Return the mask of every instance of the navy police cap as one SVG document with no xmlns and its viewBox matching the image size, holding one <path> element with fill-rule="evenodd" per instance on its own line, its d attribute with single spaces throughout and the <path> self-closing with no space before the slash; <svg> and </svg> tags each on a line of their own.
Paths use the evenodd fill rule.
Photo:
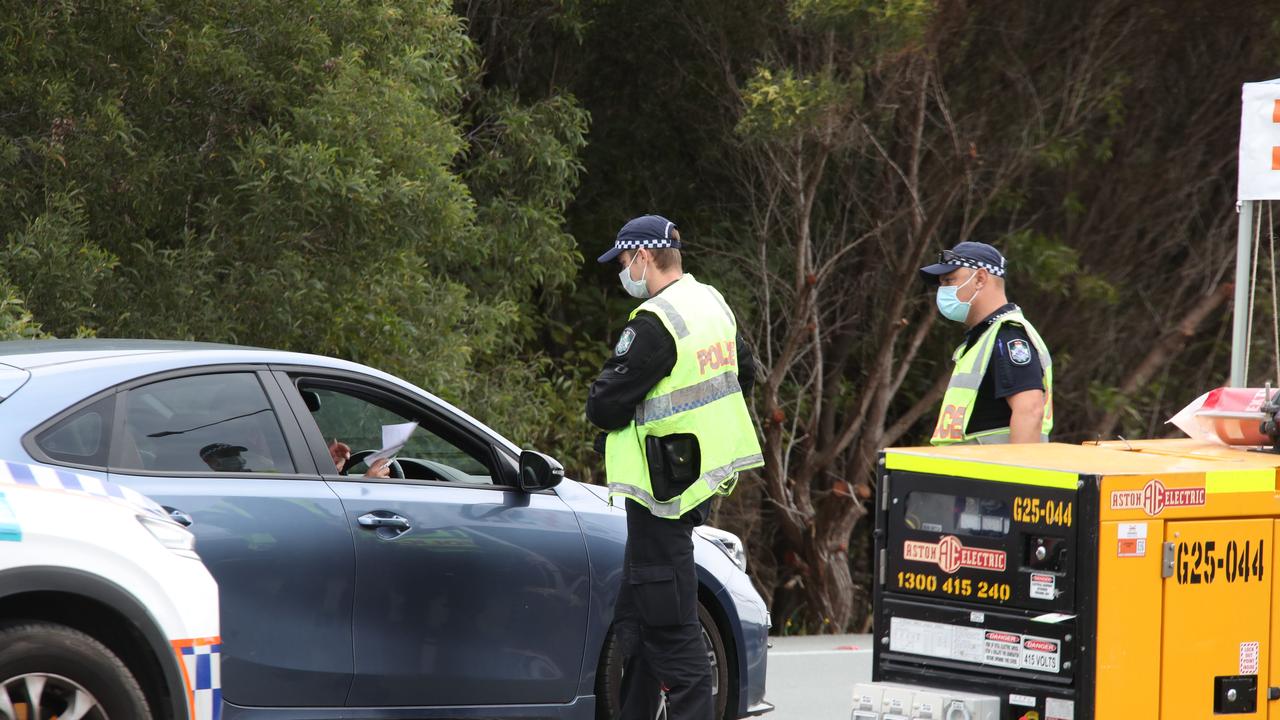
<svg viewBox="0 0 1280 720">
<path fill-rule="evenodd" d="M 938 257 L 938 262 L 919 269 L 920 274 L 926 283 L 933 285 L 939 284 L 940 277 L 962 267 L 976 269 L 986 269 L 992 276 L 1002 277 L 1006 276 L 1006 260 L 998 250 L 990 245 L 979 242 L 961 242 L 950 250 L 943 250 Z"/>
<path fill-rule="evenodd" d="M 659 215 L 645 215 L 630 220 L 619 230 L 613 247 L 598 258 L 598 263 L 608 263 L 615 259 L 622 251 L 643 248 L 655 249 L 662 248 L 679 248 L 683 246 L 672 234 L 677 228 L 676 224 Z"/>
</svg>

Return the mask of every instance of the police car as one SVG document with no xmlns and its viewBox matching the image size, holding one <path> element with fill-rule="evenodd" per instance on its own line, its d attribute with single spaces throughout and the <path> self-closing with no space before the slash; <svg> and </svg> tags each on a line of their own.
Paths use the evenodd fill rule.
<svg viewBox="0 0 1280 720">
<path fill-rule="evenodd" d="M 221 715 L 217 586 L 194 551 L 194 536 L 143 495 L 113 483 L 61 469 L 0 461 L 0 720 L 211 720 Z"/>
</svg>

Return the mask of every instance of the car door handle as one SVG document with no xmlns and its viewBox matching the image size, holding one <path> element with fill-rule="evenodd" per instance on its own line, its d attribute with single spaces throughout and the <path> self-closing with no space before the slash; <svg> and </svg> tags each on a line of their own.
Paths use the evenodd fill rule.
<svg viewBox="0 0 1280 720">
<path fill-rule="evenodd" d="M 410 529 L 410 523 L 406 518 L 383 511 L 378 511 L 363 515 L 358 518 L 359 525 L 366 528 L 390 528 L 400 530 L 406 530 Z"/>
<path fill-rule="evenodd" d="M 193 519 L 189 514 L 175 508 L 168 506 L 162 506 L 163 510 L 167 513 L 170 518 L 184 527 L 190 527 L 193 523 Z"/>
</svg>

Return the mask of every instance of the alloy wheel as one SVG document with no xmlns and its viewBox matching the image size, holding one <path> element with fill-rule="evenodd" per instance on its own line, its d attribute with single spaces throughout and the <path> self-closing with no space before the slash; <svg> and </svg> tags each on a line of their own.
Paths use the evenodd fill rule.
<svg viewBox="0 0 1280 720">
<path fill-rule="evenodd" d="M 91 693 L 78 683 L 63 676 L 46 673 L 30 673 L 13 677 L 0 684 L 0 720 L 109 720 L 101 704 Z"/>
<path fill-rule="evenodd" d="M 713 643 L 705 627 L 701 627 L 701 632 L 709 662 L 711 671 L 712 685 L 712 697 L 718 697 L 720 691 L 719 682 L 719 671 L 718 660 Z"/>
</svg>

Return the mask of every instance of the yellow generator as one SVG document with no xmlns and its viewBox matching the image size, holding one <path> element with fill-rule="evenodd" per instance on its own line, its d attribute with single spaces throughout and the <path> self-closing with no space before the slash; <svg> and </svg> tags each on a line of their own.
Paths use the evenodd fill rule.
<svg viewBox="0 0 1280 720">
<path fill-rule="evenodd" d="M 889 449 L 880 458 L 875 536 L 876 564 L 873 681 L 855 687 L 852 720 L 1191 720 L 1223 716 L 1265 718 L 1280 693 L 1280 620 L 1271 599 L 1280 596 L 1277 568 L 1280 455 L 1190 441 L 1165 440 L 1078 446 L 1058 444 Z"/>
</svg>

